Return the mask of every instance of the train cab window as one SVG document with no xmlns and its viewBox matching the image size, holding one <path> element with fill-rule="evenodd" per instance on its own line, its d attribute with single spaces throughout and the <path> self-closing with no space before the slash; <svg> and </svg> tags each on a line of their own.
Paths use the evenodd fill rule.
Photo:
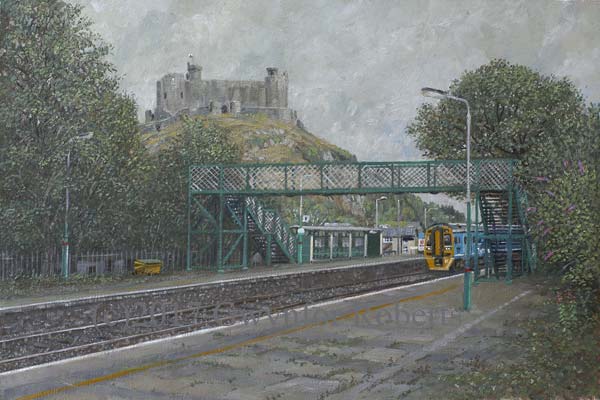
<svg viewBox="0 0 600 400">
<path fill-rule="evenodd" d="M 444 245 L 446 246 L 450 246 L 452 244 L 452 240 L 450 235 L 446 234 L 445 236 L 444 234 Z"/>
</svg>

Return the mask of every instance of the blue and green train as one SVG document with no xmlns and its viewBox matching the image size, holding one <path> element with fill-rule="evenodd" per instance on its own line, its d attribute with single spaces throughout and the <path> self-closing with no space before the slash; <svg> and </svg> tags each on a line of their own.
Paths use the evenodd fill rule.
<svg viewBox="0 0 600 400">
<path fill-rule="evenodd" d="M 467 244 L 467 235 L 466 224 L 445 224 L 441 223 L 432 225 L 426 230 L 425 237 L 424 257 L 425 257 L 429 270 L 454 272 L 463 268 L 465 264 Z M 483 238 L 483 232 L 481 228 L 473 226 L 472 233 L 472 242 L 470 260 L 472 267 L 477 257 L 483 257 L 484 253 Z"/>
</svg>

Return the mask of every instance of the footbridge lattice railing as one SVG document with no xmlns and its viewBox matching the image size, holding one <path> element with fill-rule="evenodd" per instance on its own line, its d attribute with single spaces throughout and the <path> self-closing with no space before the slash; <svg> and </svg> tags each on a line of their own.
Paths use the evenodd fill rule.
<svg viewBox="0 0 600 400">
<path fill-rule="evenodd" d="M 194 264 L 192 260 L 195 254 L 203 254 L 208 263 L 217 266 L 219 270 L 248 267 L 250 252 L 249 238 L 260 232 L 267 242 L 264 247 L 278 246 L 289 262 L 295 262 L 297 249 L 296 238 L 288 225 L 275 210 L 266 209 L 259 200 L 260 196 L 287 195 L 332 195 L 382 193 L 461 193 L 466 191 L 467 162 L 463 160 L 432 160 L 409 162 L 329 162 L 284 164 L 192 165 L 189 170 L 188 237 L 188 269 Z M 526 224 L 524 210 L 526 201 L 521 192 L 516 192 L 518 186 L 514 179 L 515 160 L 503 159 L 471 160 L 471 188 L 481 208 L 487 240 L 497 242 L 517 240 L 528 241 L 528 237 L 522 233 Z M 501 232 L 493 226 L 487 226 L 486 221 L 498 219 L 506 219 L 507 229 Z M 533 265 L 531 261 L 534 252 L 528 242 L 520 247 L 526 248 L 527 269 Z M 486 207 L 486 196 L 496 202 Z M 511 270 L 513 261 L 507 261 Z"/>
<path fill-rule="evenodd" d="M 361 194 L 385 192 L 458 192 L 465 191 L 466 183 L 466 161 L 458 160 L 399 162 L 330 162 L 289 164 L 195 165 L 189 168 L 191 194 L 297 195 L 304 194 Z M 472 160 L 471 165 L 471 186 L 482 191 L 505 190 L 512 183 L 515 160 L 497 159 L 493 160 Z"/>
</svg>

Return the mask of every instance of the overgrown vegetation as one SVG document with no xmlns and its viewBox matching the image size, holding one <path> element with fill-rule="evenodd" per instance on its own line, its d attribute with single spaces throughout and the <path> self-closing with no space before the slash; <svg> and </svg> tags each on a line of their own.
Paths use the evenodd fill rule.
<svg viewBox="0 0 600 400">
<path fill-rule="evenodd" d="M 547 77 L 522 65 L 513 65 L 504 60 L 493 60 L 473 71 L 466 72 L 451 84 L 450 93 L 469 100 L 473 116 L 473 154 L 477 157 L 498 157 L 519 159 L 518 173 L 520 184 L 527 188 L 530 206 L 528 210 L 529 232 L 535 240 L 541 274 L 549 275 L 554 283 L 542 316 L 526 325 L 528 335 L 522 342 L 513 344 L 514 352 L 525 355 L 522 360 L 493 365 L 479 364 L 467 373 L 453 376 L 448 380 L 459 388 L 459 397 L 486 397 L 569 398 L 600 395 L 600 265 L 597 255 L 600 232 L 600 188 L 598 180 L 600 141 L 600 116 L 598 105 L 586 105 L 580 92 L 567 78 Z M 420 108 L 416 119 L 409 129 L 420 147 L 427 155 L 437 158 L 464 158 L 464 111 L 459 104 L 445 100 L 433 105 L 426 104 Z M 439 141 L 440 136 L 447 137 L 448 141 Z"/>
<path fill-rule="evenodd" d="M 135 166 L 145 152 L 137 137 L 136 106 L 131 98 L 119 91 L 114 67 L 105 59 L 110 49 L 89 27 L 91 23 L 81 15 L 81 8 L 59 1 L 8 0 L 0 3 L 0 149 L 0 166 L 2 173 L 0 184 L 0 243 L 6 248 L 36 249 L 54 247 L 59 243 L 64 213 L 64 189 L 67 184 L 72 188 L 71 219 L 78 222 L 71 225 L 79 244 L 90 246 L 121 240 L 124 230 L 117 227 L 134 225 L 136 217 L 128 213 L 128 205 L 136 196 L 135 182 L 139 179 Z M 93 139 L 85 142 L 74 140 L 79 134 L 93 132 Z M 65 162 L 68 151 L 71 151 L 71 170 L 69 179 Z"/>
<path fill-rule="evenodd" d="M 563 160 L 564 171 L 552 178 L 544 177 L 537 178 L 542 190 L 535 207 L 530 209 L 531 220 L 536 221 L 535 231 L 544 267 L 548 273 L 562 274 L 562 286 L 559 291 L 557 304 L 559 321 L 566 334 L 576 333 L 587 326 L 600 311 L 600 264 L 596 255 L 600 230 L 600 208 L 598 200 L 600 193 L 597 173 L 580 161 L 575 162 Z"/>
<path fill-rule="evenodd" d="M 595 398 L 600 396 L 600 320 L 597 315 L 587 323 L 573 330 L 564 325 L 556 310 L 566 299 L 559 288 L 558 292 L 552 291 L 538 318 L 522 323 L 521 327 L 527 335 L 518 342 L 507 343 L 508 349 L 518 359 L 472 362 L 464 373 L 450 375 L 444 378 L 447 383 L 453 387 L 452 398 L 460 399 L 471 398 L 569 399 L 582 398 Z M 560 286 L 560 282 L 554 281 L 546 284 Z"/>
</svg>

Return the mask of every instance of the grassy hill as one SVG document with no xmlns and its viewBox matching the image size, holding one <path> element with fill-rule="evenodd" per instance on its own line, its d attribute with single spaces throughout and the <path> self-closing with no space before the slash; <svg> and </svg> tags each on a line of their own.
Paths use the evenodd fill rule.
<svg viewBox="0 0 600 400">
<path fill-rule="evenodd" d="M 355 160 L 355 156 L 348 152 L 319 138 L 311 133 L 296 126 L 282 121 L 273 120 L 263 115 L 252 115 L 235 118 L 224 114 L 222 115 L 200 116 L 195 118 L 210 121 L 225 131 L 233 142 L 237 144 L 242 151 L 242 162 L 301 162 L 330 161 L 342 161 Z M 182 122 L 177 122 L 157 131 L 144 133 L 142 138 L 147 147 L 152 151 L 156 151 L 181 131 Z"/>
</svg>

